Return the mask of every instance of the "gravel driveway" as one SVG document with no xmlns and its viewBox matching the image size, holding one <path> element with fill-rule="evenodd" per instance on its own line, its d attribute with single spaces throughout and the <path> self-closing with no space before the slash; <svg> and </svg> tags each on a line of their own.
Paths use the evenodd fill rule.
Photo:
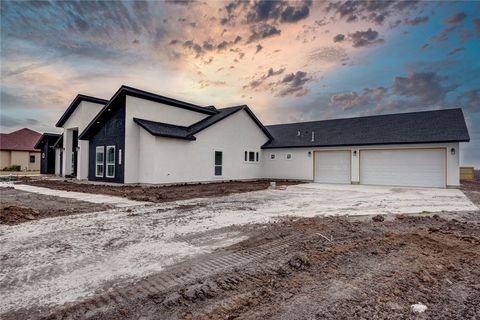
<svg viewBox="0 0 480 320">
<path fill-rule="evenodd" d="M 223 197 L 196 199 L 160 204 L 113 209 L 108 211 L 45 219 L 13 226 L 0 225 L 0 295 L 2 299 L 0 306 L 0 315 L 16 310 L 38 306 L 50 307 L 86 297 L 115 284 L 122 284 L 162 270 L 166 266 L 193 256 L 241 241 L 247 237 L 249 224 L 266 223 L 283 216 L 351 215 L 479 210 L 459 190 L 447 189 L 423 189 L 306 184 L 288 187 L 284 190 L 270 190 L 236 194 Z"/>
</svg>

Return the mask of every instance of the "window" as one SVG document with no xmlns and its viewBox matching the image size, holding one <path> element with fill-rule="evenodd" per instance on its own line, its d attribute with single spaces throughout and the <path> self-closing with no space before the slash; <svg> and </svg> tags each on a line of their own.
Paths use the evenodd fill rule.
<svg viewBox="0 0 480 320">
<path fill-rule="evenodd" d="M 214 154 L 214 175 L 217 176 L 222 176 L 223 158 L 223 152 L 221 151 L 215 151 Z"/>
<path fill-rule="evenodd" d="M 275 160 L 275 156 L 276 158 L 275 154 L 270 154 L 270 158 L 271 160 Z"/>
<path fill-rule="evenodd" d="M 259 162 L 259 152 L 253 151 L 244 151 L 244 161 L 250 163 L 254 163 Z"/>
<path fill-rule="evenodd" d="M 292 158 L 292 154 L 288 154 L 290 153 L 286 154 L 286 158 L 287 160 L 291 160 Z"/>
<path fill-rule="evenodd" d="M 104 146 L 97 146 L 96 149 L 96 159 L 95 176 L 98 177 L 103 177 L 104 175 Z"/>
<path fill-rule="evenodd" d="M 29 158 L 29 162 L 31 163 L 35 163 L 35 155 L 30 155 Z"/>
<path fill-rule="evenodd" d="M 115 146 L 107 146 L 106 149 L 106 177 L 110 178 L 114 178 L 115 176 Z"/>
</svg>

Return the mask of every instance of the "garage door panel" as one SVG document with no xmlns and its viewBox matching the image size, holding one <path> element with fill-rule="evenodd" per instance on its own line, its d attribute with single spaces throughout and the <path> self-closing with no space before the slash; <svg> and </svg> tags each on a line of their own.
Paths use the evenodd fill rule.
<svg viewBox="0 0 480 320">
<path fill-rule="evenodd" d="M 360 184 L 403 186 L 436 187 L 445 187 L 445 149 L 416 149 L 402 150 L 360 150 Z"/>
<path fill-rule="evenodd" d="M 315 153 L 315 182 L 326 183 L 344 183 L 349 184 L 351 180 L 350 177 L 351 165 L 350 160 L 350 151 L 320 151 Z"/>
</svg>

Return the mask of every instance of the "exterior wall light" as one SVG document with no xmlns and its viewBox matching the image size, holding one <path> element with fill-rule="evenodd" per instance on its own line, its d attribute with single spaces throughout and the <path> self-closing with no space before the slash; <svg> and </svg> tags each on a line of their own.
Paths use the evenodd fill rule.
<svg viewBox="0 0 480 320">
<path fill-rule="evenodd" d="M 357 156 L 357 150 L 354 150 L 353 152 L 353 156 Z"/>
<path fill-rule="evenodd" d="M 451 155 L 455 155 L 455 151 L 456 153 L 455 148 L 451 148 L 450 152 L 451 150 Z"/>
<path fill-rule="evenodd" d="M 311 151 L 308 151 L 308 157 L 311 157 L 312 153 Z"/>
</svg>

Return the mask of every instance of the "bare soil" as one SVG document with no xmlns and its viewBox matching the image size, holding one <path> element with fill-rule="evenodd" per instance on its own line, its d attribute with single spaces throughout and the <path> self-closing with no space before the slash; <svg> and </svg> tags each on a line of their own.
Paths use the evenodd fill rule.
<svg viewBox="0 0 480 320">
<path fill-rule="evenodd" d="M 480 180 L 475 180 L 477 181 L 462 181 L 461 185 L 461 189 L 466 196 L 475 204 L 480 208 Z"/>
<path fill-rule="evenodd" d="M 200 276 L 208 256 L 186 262 L 194 273 L 185 277 L 188 281 L 167 290 L 160 289 L 171 277 L 180 282 L 181 277 L 174 275 L 176 270 L 181 270 L 185 264 L 176 266 L 144 281 L 142 285 L 132 285 L 117 295 L 115 291 L 50 314 L 46 319 L 264 319 L 476 319 L 480 313 L 480 217 L 478 213 L 468 217 L 469 222 L 443 219 L 438 216 L 400 216 L 376 222 L 366 218 L 314 218 L 291 220 L 266 226 L 254 236 L 228 249 L 246 252 L 262 252 L 271 245 L 271 253 L 242 265 L 225 256 L 230 265 L 221 271 L 205 277 Z M 428 307 L 423 314 L 414 314 L 410 306 L 420 302 Z M 281 239 L 295 238 L 285 247 L 274 250 Z"/>
<path fill-rule="evenodd" d="M 106 185 L 73 182 L 72 180 L 47 180 L 23 179 L 22 183 L 42 187 L 61 190 L 117 196 L 124 197 L 132 200 L 156 202 L 156 203 L 205 197 L 210 197 L 226 195 L 236 193 L 264 190 L 268 188 L 271 180 L 241 181 L 233 181 L 213 183 L 184 184 L 160 186 Z M 277 186 L 292 185 L 302 183 L 297 181 L 277 181 Z"/>
<path fill-rule="evenodd" d="M 43 195 L 2 187 L 0 190 L 0 224 L 12 225 L 39 219 L 81 213 L 86 213 L 106 210 L 112 208 L 111 206 L 91 203 L 87 202 L 64 198 Z"/>
</svg>

